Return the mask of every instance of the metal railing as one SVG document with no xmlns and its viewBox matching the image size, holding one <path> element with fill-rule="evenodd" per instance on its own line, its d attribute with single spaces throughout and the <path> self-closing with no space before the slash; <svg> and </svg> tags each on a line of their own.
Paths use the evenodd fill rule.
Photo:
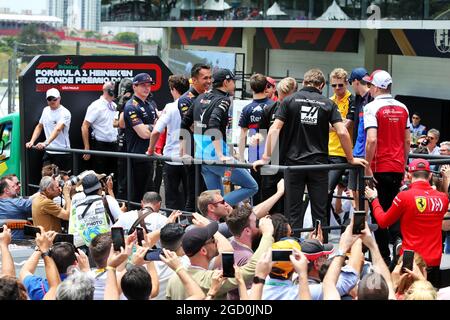
<svg viewBox="0 0 450 320">
<path fill-rule="evenodd" d="M 131 159 L 138 159 L 150 161 L 158 161 L 179 162 L 188 165 L 195 165 L 195 197 L 197 198 L 199 194 L 201 164 L 217 166 L 224 166 L 234 168 L 241 168 L 253 170 L 253 165 L 248 163 L 232 162 L 225 162 L 197 159 L 189 157 L 181 158 L 140 154 L 119 152 L 113 152 L 92 150 L 76 149 L 52 148 L 45 148 L 46 151 L 64 152 L 73 154 L 73 162 L 72 171 L 74 175 L 79 175 L 79 160 L 76 155 L 84 154 L 97 155 L 116 158 L 123 158 L 127 160 L 127 169 L 126 173 L 127 189 L 127 206 L 133 205 L 138 206 L 141 204 L 130 201 L 130 196 L 132 192 L 131 172 L 132 168 Z M 365 195 L 364 197 L 365 182 L 364 167 L 347 164 L 318 164 L 316 165 L 297 165 L 293 166 L 277 165 L 266 165 L 262 167 L 280 170 L 283 174 L 285 187 L 284 200 L 284 214 L 290 223 L 292 222 L 290 209 L 291 200 L 293 196 L 291 191 L 287 187 L 291 181 L 291 174 L 295 172 L 315 171 L 349 169 L 357 170 L 357 176 L 359 188 L 359 210 L 365 210 Z M 450 163 L 450 156 L 438 156 L 419 154 L 410 154 L 410 158 L 424 158 L 429 159 L 430 164 L 439 164 Z M 308 232 L 314 230 L 314 228 L 294 228 L 293 231 L 298 232 Z M 341 229 L 344 225 L 338 226 L 321 226 L 325 230 L 332 230 Z M 338 196 L 337 198 L 354 200 L 353 197 Z M 174 209 L 162 208 L 160 209 L 169 213 Z M 184 215 L 192 215 L 192 212 L 182 211 Z M 195 202 L 195 208 L 197 211 L 197 203 Z M 36 185 L 28 185 L 36 188 Z M 449 221 L 450 217 L 444 219 Z"/>
</svg>

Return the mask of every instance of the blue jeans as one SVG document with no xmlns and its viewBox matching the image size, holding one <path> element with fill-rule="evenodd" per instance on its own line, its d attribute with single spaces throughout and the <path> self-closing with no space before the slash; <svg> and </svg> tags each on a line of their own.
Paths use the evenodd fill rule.
<svg viewBox="0 0 450 320">
<path fill-rule="evenodd" d="M 219 166 L 202 165 L 202 175 L 208 190 L 220 190 L 222 195 L 224 194 L 222 179 L 226 170 L 231 170 L 231 175 L 230 179 L 232 184 L 240 186 L 241 188 L 233 191 L 224 196 L 225 201 L 229 204 L 233 206 L 257 193 L 258 189 L 258 185 L 247 169 L 239 168 L 231 168 Z"/>
<path fill-rule="evenodd" d="M 444 253 L 446 254 L 450 254 L 450 235 L 448 232 L 445 237 L 444 249 Z"/>
</svg>

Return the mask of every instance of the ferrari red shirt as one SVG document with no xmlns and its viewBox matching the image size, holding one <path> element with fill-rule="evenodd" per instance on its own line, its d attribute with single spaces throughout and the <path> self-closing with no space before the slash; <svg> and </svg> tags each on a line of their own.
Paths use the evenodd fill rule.
<svg viewBox="0 0 450 320">
<path fill-rule="evenodd" d="M 442 254 L 442 224 L 443 218 L 447 211 L 449 202 L 448 198 L 446 194 L 432 189 L 429 183 L 425 181 L 416 181 L 410 185 L 410 189 L 399 193 L 395 198 L 392 205 L 385 214 L 377 198 L 372 203 L 374 215 L 378 224 L 381 228 L 385 228 L 400 220 L 401 233 L 403 237 L 402 249 L 414 250 L 422 256 L 428 266 L 439 266 Z"/>
</svg>

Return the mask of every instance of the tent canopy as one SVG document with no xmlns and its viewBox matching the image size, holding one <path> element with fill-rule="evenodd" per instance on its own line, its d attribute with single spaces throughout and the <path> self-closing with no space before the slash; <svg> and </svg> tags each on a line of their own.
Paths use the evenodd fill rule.
<svg viewBox="0 0 450 320">
<path fill-rule="evenodd" d="M 333 2 L 322 15 L 316 20 L 351 20 L 339 6 L 336 2 L 337 1 L 333 0 Z"/>
<path fill-rule="evenodd" d="M 272 6 L 267 10 L 267 16 L 288 15 L 284 12 L 283 12 L 277 2 L 274 2 Z"/>
<path fill-rule="evenodd" d="M 193 2 L 194 1 L 187 0 L 183 0 L 179 2 L 178 1 L 175 7 L 176 8 L 182 10 L 193 10 L 199 9 L 203 8 L 199 5 L 196 6 Z"/>
<path fill-rule="evenodd" d="M 218 11 L 222 11 L 226 10 L 231 9 L 231 6 L 223 0 L 207 0 L 203 3 L 202 8 L 205 10 Z"/>
</svg>

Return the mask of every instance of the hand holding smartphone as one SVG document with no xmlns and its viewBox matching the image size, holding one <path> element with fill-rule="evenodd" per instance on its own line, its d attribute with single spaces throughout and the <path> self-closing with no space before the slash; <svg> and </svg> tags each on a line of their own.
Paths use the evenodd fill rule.
<svg viewBox="0 0 450 320">
<path fill-rule="evenodd" d="M 28 225 L 24 225 L 23 231 L 25 236 L 28 236 L 34 238 L 36 237 L 36 234 L 41 232 L 40 228 Z"/>
<path fill-rule="evenodd" d="M 223 277 L 226 277 L 231 278 L 235 277 L 234 262 L 234 253 L 232 252 L 222 252 L 222 261 Z"/>
<path fill-rule="evenodd" d="M 113 245 L 114 251 L 120 251 L 120 249 L 122 246 L 125 250 L 125 244 L 124 231 L 122 227 L 112 227 L 111 230 L 111 234 Z"/>
<path fill-rule="evenodd" d="M 141 227 L 136 227 L 137 235 L 137 239 L 139 247 L 140 246 L 142 246 L 142 241 L 145 241 L 144 229 Z"/>
<path fill-rule="evenodd" d="M 353 221 L 353 226 L 352 233 L 355 234 L 361 234 L 365 227 L 365 221 L 366 215 L 365 211 L 356 211 L 354 212 Z"/>
<path fill-rule="evenodd" d="M 147 261 L 160 261 L 160 255 L 161 255 L 165 256 L 163 250 L 160 248 L 156 248 L 158 249 L 149 249 L 144 257 L 144 260 Z"/>
<path fill-rule="evenodd" d="M 69 243 L 74 244 L 74 238 L 73 234 L 66 234 L 58 233 L 58 235 L 57 233 L 53 242 L 54 243 L 65 242 Z"/>
<path fill-rule="evenodd" d="M 405 272 L 404 269 L 409 269 L 407 270 L 413 271 L 414 259 L 414 251 L 412 250 L 404 250 L 403 255 L 402 272 Z"/>
</svg>

